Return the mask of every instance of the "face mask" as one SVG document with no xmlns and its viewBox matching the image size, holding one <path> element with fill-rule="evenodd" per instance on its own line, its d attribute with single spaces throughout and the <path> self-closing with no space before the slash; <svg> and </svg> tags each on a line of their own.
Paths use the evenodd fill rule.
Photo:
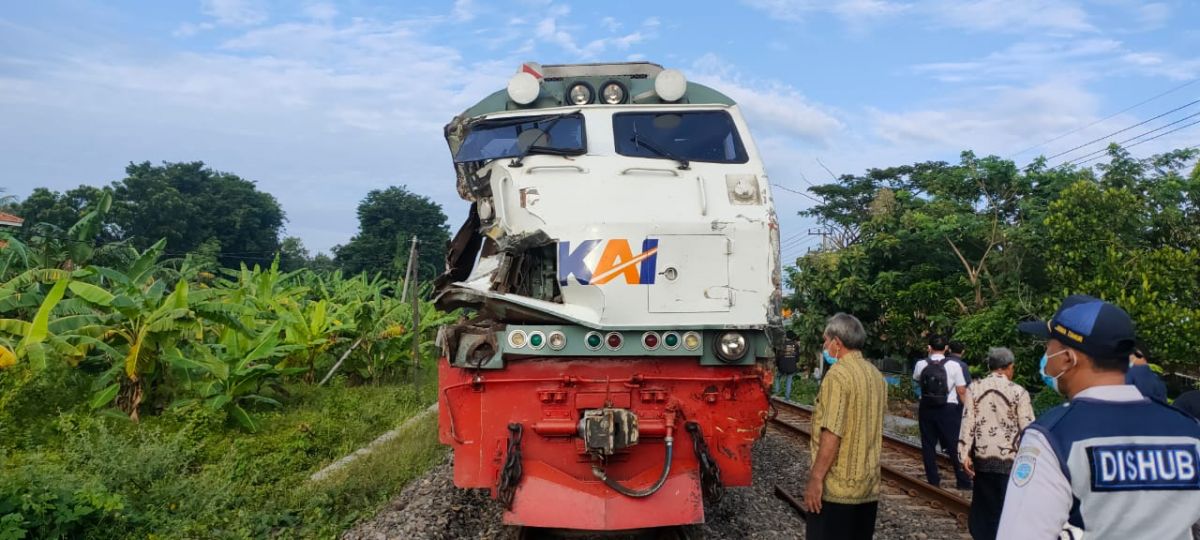
<svg viewBox="0 0 1200 540">
<path fill-rule="evenodd" d="M 837 358 L 829 354 L 828 350 L 823 350 L 822 353 L 823 358 L 826 363 L 832 365 L 837 361 Z"/>
<path fill-rule="evenodd" d="M 1043 354 L 1040 361 L 1039 372 L 1044 383 L 1049 387 L 1055 391 L 1061 393 L 1058 386 L 1058 379 L 1069 370 L 1069 368 L 1064 370 L 1057 375 L 1052 377 L 1047 374 L 1045 370 L 1049 357 L 1056 356 L 1069 352 L 1064 350 L 1049 356 Z"/>
</svg>

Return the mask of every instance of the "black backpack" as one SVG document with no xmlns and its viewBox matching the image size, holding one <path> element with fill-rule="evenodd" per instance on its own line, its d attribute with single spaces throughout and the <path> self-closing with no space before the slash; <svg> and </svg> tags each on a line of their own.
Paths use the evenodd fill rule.
<svg viewBox="0 0 1200 540">
<path fill-rule="evenodd" d="M 938 360 L 928 359 L 926 367 L 922 371 L 919 377 L 919 386 L 921 390 L 921 400 L 923 404 L 932 405 L 946 405 L 949 392 L 948 377 L 946 366 L 947 359 Z"/>
</svg>

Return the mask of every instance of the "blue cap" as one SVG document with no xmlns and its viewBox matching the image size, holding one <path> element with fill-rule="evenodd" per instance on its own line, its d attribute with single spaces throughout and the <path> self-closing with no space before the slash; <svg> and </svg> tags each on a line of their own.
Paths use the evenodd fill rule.
<svg viewBox="0 0 1200 540">
<path fill-rule="evenodd" d="M 1115 305 L 1087 295 L 1072 295 L 1063 300 L 1062 305 L 1049 321 L 1031 321 L 1017 324 L 1020 331 L 1049 339 L 1056 339 L 1071 348 L 1079 350 L 1093 357 L 1116 358 L 1129 355 L 1135 345 L 1135 331 L 1133 321 L 1125 311 Z"/>
</svg>

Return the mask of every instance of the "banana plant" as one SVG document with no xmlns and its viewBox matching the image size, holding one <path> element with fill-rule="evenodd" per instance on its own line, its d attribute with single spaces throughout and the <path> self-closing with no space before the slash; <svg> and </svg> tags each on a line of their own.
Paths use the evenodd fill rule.
<svg viewBox="0 0 1200 540">
<path fill-rule="evenodd" d="M 277 321 L 252 338 L 233 332 L 227 332 L 219 344 L 201 344 L 190 348 L 190 355 L 185 355 L 175 348 L 165 356 L 171 366 L 185 371 L 202 373 L 208 375 L 197 385 L 200 397 L 177 401 L 176 406 L 200 400 L 211 409 L 224 411 L 246 429 L 253 432 L 258 430 L 258 423 L 245 408 L 250 403 L 280 406 L 278 401 L 263 394 L 265 386 L 280 390 L 278 384 L 282 377 L 304 371 L 304 368 L 284 368 L 275 364 L 274 360 L 285 356 L 302 346 L 281 344 L 281 323 Z"/>
</svg>

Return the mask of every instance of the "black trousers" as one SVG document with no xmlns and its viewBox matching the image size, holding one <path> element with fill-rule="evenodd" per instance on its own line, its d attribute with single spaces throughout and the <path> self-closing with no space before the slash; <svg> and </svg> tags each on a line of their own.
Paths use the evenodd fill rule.
<svg viewBox="0 0 1200 540">
<path fill-rule="evenodd" d="M 992 540 L 996 538 L 1005 496 L 1009 475 L 1002 473 L 977 471 L 974 479 L 973 494 L 968 520 L 970 534 L 974 540 Z"/>
<path fill-rule="evenodd" d="M 805 540 L 872 540 L 875 529 L 878 502 L 855 504 L 844 504 L 822 501 L 822 511 L 818 514 L 807 513 L 806 532 Z"/>
<path fill-rule="evenodd" d="M 958 406 L 954 404 L 934 405 L 921 404 L 918 410 L 918 422 L 920 433 L 924 466 L 928 482 L 935 486 L 940 486 L 940 475 L 936 460 L 937 456 L 936 447 L 939 442 L 946 451 L 953 464 L 957 485 L 961 487 L 970 485 L 971 481 L 962 468 L 957 456 L 957 446 L 961 421 Z"/>
</svg>

